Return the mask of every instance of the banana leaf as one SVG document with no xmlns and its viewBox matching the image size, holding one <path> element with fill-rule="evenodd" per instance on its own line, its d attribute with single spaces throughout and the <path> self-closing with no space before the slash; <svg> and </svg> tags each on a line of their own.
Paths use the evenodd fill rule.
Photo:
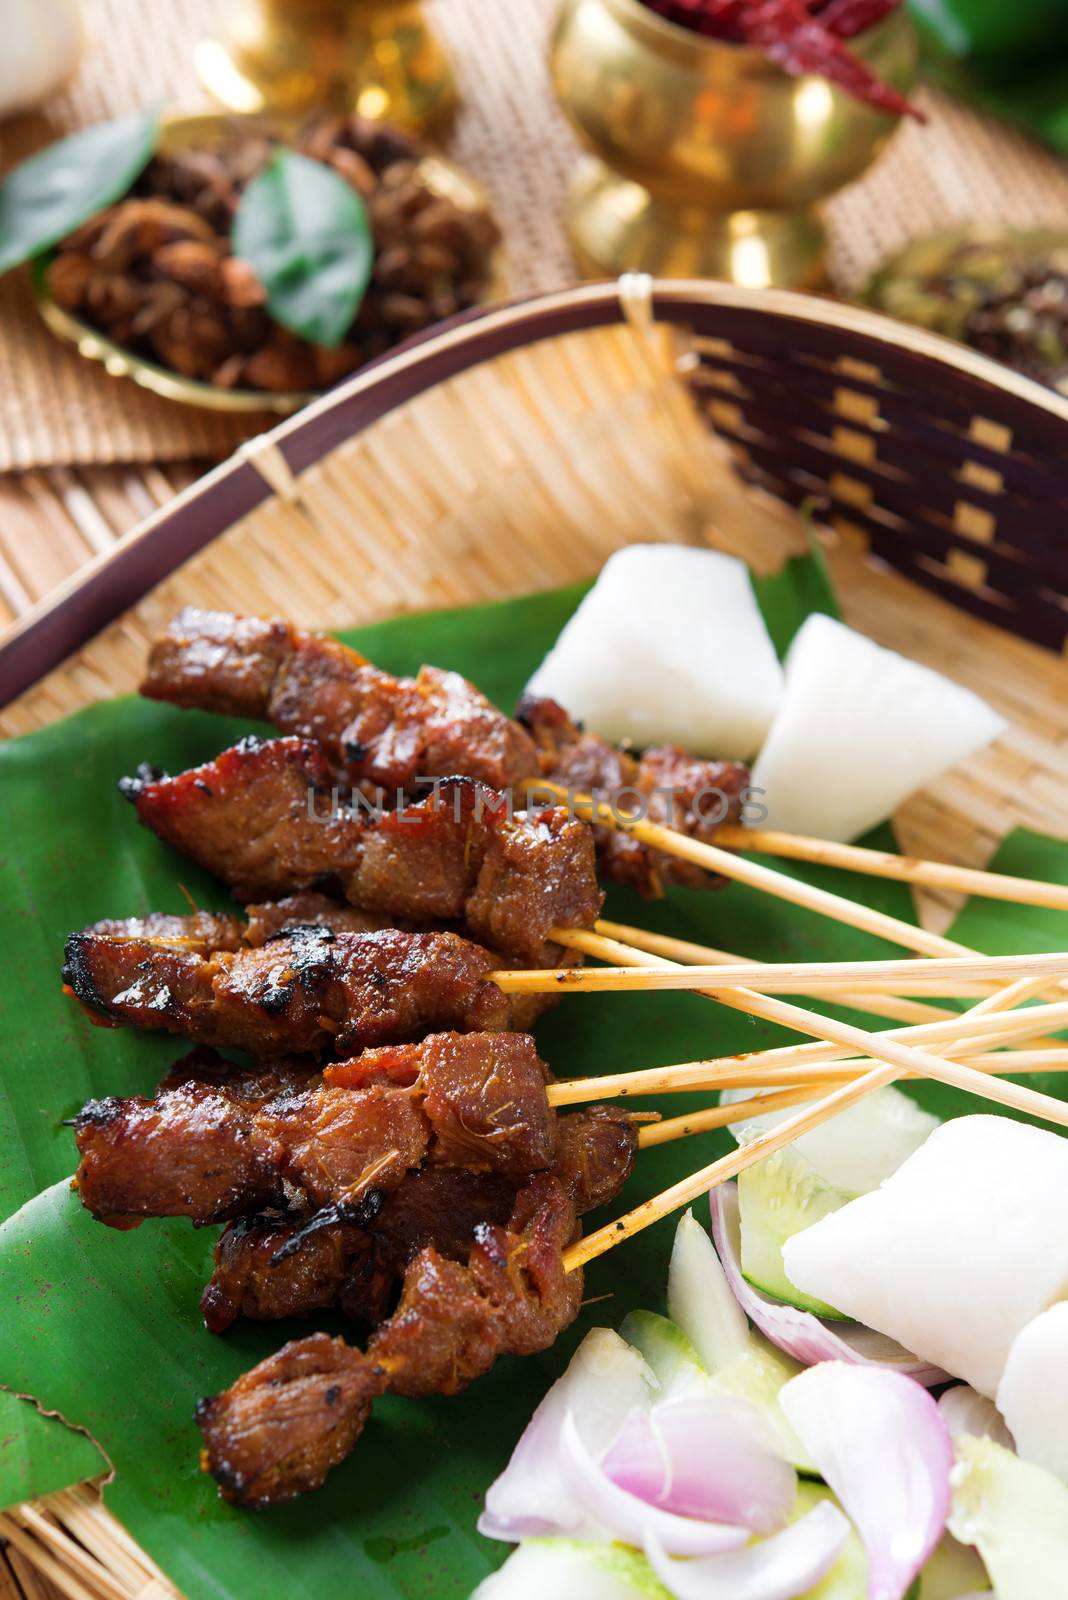
<svg viewBox="0 0 1068 1600">
<path fill-rule="evenodd" d="M 147 759 L 175 769 L 215 753 L 239 729 L 218 719 L 126 699 L 108 703 L 0 749 L 0 818 L 8 861 L 0 889 L 8 937 L 0 981 L 8 1053 L 2 1180 L 7 1219 L 0 1231 L 0 1385 L 35 1399 L 90 1435 L 115 1468 L 105 1502 L 191 1600 L 257 1593 L 264 1600 L 310 1600 L 339 1582 L 368 1599 L 465 1596 L 507 1553 L 473 1529 L 481 1499 L 536 1404 L 589 1325 L 619 1321 L 634 1306 L 661 1307 L 673 1225 L 652 1228 L 587 1270 L 587 1304 L 576 1326 L 542 1357 L 506 1360 L 459 1399 L 382 1400 L 353 1456 L 316 1496 L 254 1517 L 223 1505 L 199 1468 L 192 1406 L 308 1324 L 239 1325 L 221 1340 L 204 1332 L 196 1305 L 209 1265 L 214 1232 L 172 1220 L 118 1235 L 91 1220 L 68 1187 L 75 1149 L 64 1122 L 89 1095 L 147 1091 L 181 1050 L 179 1043 L 92 1027 L 59 992 L 58 969 L 65 932 L 102 916 L 184 907 L 186 892 L 204 906 L 224 904 L 219 889 L 143 831 L 115 791 L 115 779 Z M 572 995 L 538 1026 L 539 1048 L 561 1076 L 646 1066 L 781 1043 L 783 1032 L 689 995 Z M 582 593 L 573 589 L 488 607 L 402 619 L 345 636 L 392 671 L 412 671 L 424 658 L 463 671 L 509 706 Z M 734 885 L 719 894 L 672 893 L 655 907 L 613 890 L 606 914 L 767 959 L 835 959 L 892 954 L 885 943 Z M 820 565 L 807 557 L 759 586 L 761 602 L 780 650 L 812 609 L 834 610 Z M 634 1204 L 728 1148 L 720 1133 L 643 1152 L 624 1204 Z M 69 1471 L 58 1434 L 54 1453 L 20 1449 L 13 1469 L 0 1451 L 0 1505 L 48 1490 Z M 1013 908 L 999 907 L 974 933 L 990 949 L 1063 945 L 1059 919 L 1038 911 L 1016 935 Z M 908 919 L 912 901 L 901 885 L 782 866 Z M 964 1095 L 922 1085 L 914 1091 L 945 1115 L 973 1108 Z M 1036 840 L 1030 847 L 1045 876 L 1068 873 L 1064 851 Z M 673 1097 L 672 1112 L 697 1101 Z M 344 1331 L 326 1316 L 317 1325 Z"/>
</svg>

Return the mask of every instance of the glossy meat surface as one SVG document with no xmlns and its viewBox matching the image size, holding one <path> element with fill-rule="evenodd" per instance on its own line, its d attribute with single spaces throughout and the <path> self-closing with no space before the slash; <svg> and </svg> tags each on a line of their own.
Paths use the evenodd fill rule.
<svg viewBox="0 0 1068 1600">
<path fill-rule="evenodd" d="M 551 927 L 591 927 L 602 907 L 591 830 L 559 807 L 509 813 L 505 799 L 471 779 L 445 779 L 427 799 L 375 817 L 342 807 L 325 791 L 321 751 L 307 741 L 284 739 L 263 743 L 246 740 L 209 763 L 173 777 L 140 777 L 125 784 L 143 825 L 228 883 L 240 898 L 289 895 L 325 884 L 336 884 L 347 900 L 366 911 L 422 925 L 444 922 L 464 925 L 475 937 L 507 953 L 537 963 L 557 959 L 545 943 Z"/>
<path fill-rule="evenodd" d="M 81 1161 L 75 1181 L 84 1204 L 99 1218 L 124 1226 L 144 1216 L 180 1215 L 204 1224 L 283 1205 L 308 1214 L 328 1206 L 351 1207 L 372 1192 L 387 1193 L 425 1162 L 520 1178 L 550 1166 L 556 1149 L 556 1120 L 545 1094 L 546 1073 L 529 1036 L 508 1034 L 432 1035 L 420 1044 L 374 1051 L 300 1085 L 287 1071 L 256 1076 L 221 1064 L 183 1065 L 154 1096 L 89 1102 L 75 1123 Z"/>
<path fill-rule="evenodd" d="M 270 721 L 282 732 L 320 741 L 335 775 L 349 784 L 386 791 L 392 804 L 397 790 L 410 790 L 417 780 L 463 773 L 499 788 L 517 784 L 535 769 L 533 745 L 528 735 L 459 674 L 424 666 L 415 678 L 397 678 L 370 665 L 361 655 L 338 642 L 280 622 L 185 608 L 152 647 L 142 692 L 151 698 Z"/>
<path fill-rule="evenodd" d="M 201 1302 L 208 1329 L 222 1333 L 239 1315 L 260 1321 L 294 1316 L 335 1304 L 354 1321 L 373 1328 L 386 1318 L 407 1264 L 420 1249 L 431 1246 L 448 1259 L 465 1260 L 479 1222 L 506 1223 L 520 1182 L 501 1172 L 474 1172 L 465 1167 L 427 1166 L 406 1176 L 364 1228 L 335 1222 L 307 1236 L 291 1253 L 278 1255 L 306 1224 L 306 1219 L 262 1216 L 236 1222 L 224 1232 L 216 1249 L 213 1275 Z M 631 1173 L 636 1149 L 636 1127 L 625 1112 L 615 1106 L 592 1106 L 556 1119 L 556 1149 L 550 1170 L 560 1180 L 580 1214 L 614 1199 Z"/>
<path fill-rule="evenodd" d="M 279 1503 L 318 1487 L 354 1446 L 366 1422 L 373 1399 L 385 1390 L 410 1396 L 458 1392 L 507 1352 L 523 1354 L 546 1348 L 577 1315 L 582 1295 L 582 1273 L 565 1273 L 561 1254 L 576 1232 L 574 1209 L 560 1181 L 543 1173 L 519 1192 L 507 1226 L 479 1224 L 465 1264 L 451 1259 L 431 1247 L 420 1250 L 408 1264 L 396 1313 L 374 1333 L 364 1352 L 319 1333 L 293 1342 L 243 1376 L 229 1389 L 200 1403 L 197 1416 L 205 1444 L 201 1464 L 215 1476 L 225 1499 L 256 1509 Z"/>
<path fill-rule="evenodd" d="M 67 942 L 63 981 L 88 1011 L 108 1022 L 173 1033 L 220 1048 L 241 1048 L 261 1057 L 318 1051 L 339 1054 L 386 1042 L 415 1038 L 428 1031 L 504 1029 L 513 1017 L 507 997 L 485 976 L 498 965 L 492 953 L 454 934 L 388 931 L 366 934 L 339 933 L 324 927 L 297 930 L 273 939 L 261 948 L 203 955 L 187 947 L 90 934 L 73 935 Z"/>
<path fill-rule="evenodd" d="M 711 843 L 721 823 L 738 821 L 749 779 L 749 769 L 738 762 L 701 760 L 676 747 L 652 747 L 637 756 L 585 731 L 552 699 L 527 698 L 520 702 L 518 715 L 537 743 L 541 775 L 567 787 L 574 794 L 599 792 L 625 811 L 642 802 L 645 819 L 668 826 Z M 677 858 L 665 856 L 616 829 L 596 828 L 597 861 L 603 877 L 627 884 L 645 898 L 659 898 L 670 884 L 700 889 L 720 886 L 724 880 Z"/>
</svg>

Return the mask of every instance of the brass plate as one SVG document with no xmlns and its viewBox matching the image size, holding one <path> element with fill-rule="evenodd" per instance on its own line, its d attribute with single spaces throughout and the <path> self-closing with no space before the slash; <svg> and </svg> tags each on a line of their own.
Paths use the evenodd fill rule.
<svg viewBox="0 0 1068 1600">
<path fill-rule="evenodd" d="M 273 392 L 245 389 L 228 389 L 181 376 L 161 364 L 149 360 L 114 342 L 90 323 L 58 306 L 47 290 L 43 273 L 49 257 L 44 255 L 33 264 L 33 284 L 39 313 L 50 330 L 66 343 L 73 344 L 83 358 L 102 364 L 111 376 L 128 378 L 143 388 L 174 402 L 222 412 L 290 415 L 323 392 Z M 171 113 L 162 118 L 160 150 L 169 153 L 222 142 L 245 125 L 251 131 L 268 132 L 284 141 L 303 120 L 237 116 L 231 113 L 212 112 L 191 114 Z M 429 190 L 465 210 L 488 208 L 488 197 L 479 183 L 461 166 L 436 153 L 427 153 L 416 169 Z M 508 291 L 503 251 L 495 252 L 485 304 L 505 297 Z"/>
</svg>

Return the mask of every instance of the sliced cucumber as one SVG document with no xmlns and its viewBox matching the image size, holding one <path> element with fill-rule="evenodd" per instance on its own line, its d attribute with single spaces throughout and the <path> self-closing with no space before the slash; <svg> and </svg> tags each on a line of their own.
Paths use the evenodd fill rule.
<svg viewBox="0 0 1068 1600">
<path fill-rule="evenodd" d="M 471 1596 L 471 1600 L 546 1600 L 546 1595 L 564 1597 L 581 1596 L 583 1600 L 671 1600 L 667 1590 L 661 1585 L 642 1554 L 626 1546 L 561 1539 L 524 1540 L 498 1571 L 483 1580 Z"/>
<path fill-rule="evenodd" d="M 708 1393 L 710 1381 L 708 1371 L 701 1361 L 691 1340 L 675 1322 L 659 1314 L 637 1309 L 627 1315 L 619 1330 L 621 1338 L 638 1350 L 660 1386 L 657 1401 L 681 1398 L 689 1394 Z"/>
<path fill-rule="evenodd" d="M 815 1470 L 778 1404 L 779 1389 L 802 1368 L 751 1329 L 728 1284 L 710 1237 L 689 1211 L 678 1224 L 669 1270 L 668 1305 L 670 1319 L 643 1312 L 633 1313 L 622 1326 L 622 1336 L 637 1347 L 665 1390 L 676 1394 L 700 1391 L 735 1395 L 751 1402 L 766 1420 L 779 1452 L 803 1473 Z"/>
<path fill-rule="evenodd" d="M 691 1211 L 687 1211 L 678 1223 L 669 1268 L 667 1298 L 669 1316 L 687 1335 L 705 1369 L 711 1374 L 731 1361 L 748 1347 L 749 1331 L 747 1319 L 730 1288 L 712 1241 Z"/>
<path fill-rule="evenodd" d="M 984 1564 L 974 1549 L 961 1544 L 948 1533 L 931 1556 L 920 1575 L 919 1586 L 919 1600 L 954 1600 L 989 1593 L 989 1581 Z"/>
<path fill-rule="evenodd" d="M 867 1561 L 864 1546 L 855 1529 L 851 1529 L 842 1552 L 831 1571 L 813 1588 L 807 1591 L 801 1600 L 867 1600 Z M 797 1520 L 823 1501 L 829 1500 L 838 1505 L 833 1493 L 823 1485 L 800 1480 L 798 1487 L 798 1497 L 794 1520 Z"/>
<path fill-rule="evenodd" d="M 834 1307 L 797 1289 L 786 1276 L 781 1249 L 786 1240 L 879 1185 L 896 1171 L 938 1126 L 938 1120 L 923 1111 L 907 1095 L 886 1087 L 741 1174 L 738 1184 L 742 1244 L 741 1259 L 743 1274 L 759 1291 L 822 1317 L 841 1317 Z M 797 1110 L 793 1107 L 786 1111 L 767 1113 L 730 1125 L 739 1144 L 746 1144 Z M 752 1090 L 724 1091 L 723 1102 L 752 1097 Z"/>
<path fill-rule="evenodd" d="M 962 1543 L 975 1546 L 983 1560 L 998 1600 L 1052 1600 L 1068 1593 L 1068 1487 L 1045 1470 L 1021 1459 L 989 1438 L 963 1436 L 956 1441 L 957 1465 L 954 1472 L 954 1495 L 948 1530 Z"/>
</svg>

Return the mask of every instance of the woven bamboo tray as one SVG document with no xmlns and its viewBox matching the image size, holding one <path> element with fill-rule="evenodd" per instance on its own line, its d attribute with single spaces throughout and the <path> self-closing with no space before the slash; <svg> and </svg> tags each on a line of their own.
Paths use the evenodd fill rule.
<svg viewBox="0 0 1068 1600">
<path fill-rule="evenodd" d="M 1012 726 L 1000 742 L 909 803 L 895 820 L 903 851 L 981 866 L 1007 830 L 1020 824 L 1065 837 L 1068 826 L 1068 558 L 1062 536 L 1068 499 L 1068 402 L 949 343 L 856 309 L 783 293 L 754 293 L 722 285 L 636 281 L 580 288 L 467 319 L 388 359 L 249 446 L 142 525 L 0 643 L 0 731 L 10 736 L 36 728 L 95 700 L 135 689 L 150 636 L 183 602 L 285 615 L 306 626 L 350 626 L 401 612 L 499 598 L 592 576 L 611 551 L 632 540 L 708 541 L 767 571 L 806 545 L 795 503 L 818 495 L 821 531 L 844 613 L 854 626 L 977 690 L 1006 714 Z M 0 1562 L 0 1597 L 162 1600 L 177 1593 L 104 1508 L 98 1487 L 86 1486 L 0 1516 L 0 1537 L 11 1540 Z M 919 907 L 927 926 L 943 928 L 957 906 L 932 894 Z"/>
</svg>

